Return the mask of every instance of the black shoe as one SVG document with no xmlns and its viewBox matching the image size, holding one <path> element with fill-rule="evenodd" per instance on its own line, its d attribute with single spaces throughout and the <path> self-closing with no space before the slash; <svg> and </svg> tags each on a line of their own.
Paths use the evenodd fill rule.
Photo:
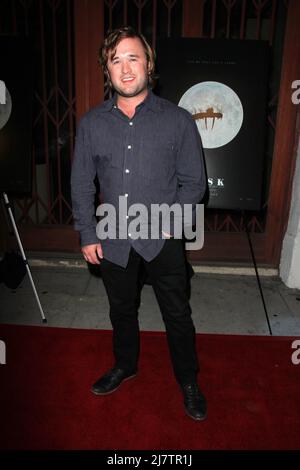
<svg viewBox="0 0 300 470">
<path fill-rule="evenodd" d="M 113 368 L 108 372 L 98 379 L 94 384 L 91 389 L 92 392 L 97 395 L 104 395 L 109 394 L 115 391 L 120 386 L 122 382 L 131 378 L 135 376 L 136 372 L 132 373 L 128 373 L 121 369 L 117 368 Z"/>
<path fill-rule="evenodd" d="M 182 389 L 184 397 L 184 402 L 185 408 L 187 415 L 193 419 L 198 421 L 206 419 L 207 409 L 206 400 L 204 396 L 200 390 L 197 383 L 191 383 L 182 386 Z"/>
</svg>

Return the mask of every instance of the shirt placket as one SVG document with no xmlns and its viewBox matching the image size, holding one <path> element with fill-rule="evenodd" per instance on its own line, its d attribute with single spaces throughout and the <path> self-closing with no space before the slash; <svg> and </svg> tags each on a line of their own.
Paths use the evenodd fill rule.
<svg viewBox="0 0 300 470">
<path fill-rule="evenodd" d="M 124 139 L 122 139 L 124 143 L 122 148 L 123 156 L 123 166 L 122 170 L 123 174 L 122 181 L 122 188 L 116 188 L 116 191 L 119 196 L 117 212 L 117 216 L 118 236 L 121 238 L 127 238 L 128 234 L 128 201 L 130 193 L 130 180 L 132 168 L 130 153 L 132 150 L 132 135 L 129 133 L 132 126 L 132 121 L 121 112 L 115 104 L 113 107 L 113 112 L 115 116 L 119 121 L 119 130 Z M 124 202 L 124 196 L 126 199 Z"/>
<path fill-rule="evenodd" d="M 122 213 L 122 217 L 126 217 L 122 222 L 126 228 L 126 233 L 130 239 L 131 234 L 128 230 L 128 225 L 129 221 L 128 210 L 129 202 L 131 199 L 131 194 L 132 188 L 131 181 L 133 176 L 134 166 L 133 158 L 134 154 L 134 119 L 124 119 L 123 125 L 126 126 L 124 136 L 125 136 L 124 143 L 124 156 L 123 179 L 123 189 L 122 194 L 126 199 L 127 212 Z"/>
</svg>

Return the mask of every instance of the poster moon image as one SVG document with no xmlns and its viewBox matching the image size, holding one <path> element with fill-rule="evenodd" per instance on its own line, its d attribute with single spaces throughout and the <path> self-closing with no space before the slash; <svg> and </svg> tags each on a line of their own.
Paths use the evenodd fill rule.
<svg viewBox="0 0 300 470">
<path fill-rule="evenodd" d="M 0 102 L 0 130 L 3 128 L 8 121 L 10 117 L 12 108 L 12 103 L 10 94 L 7 88 L 6 88 L 4 92 L 5 94 L 5 103 Z"/>
<path fill-rule="evenodd" d="M 229 87 L 219 82 L 211 81 L 206 81 L 194 85 L 185 92 L 179 101 L 179 105 L 190 112 L 197 125 L 203 143 L 203 147 L 208 149 L 217 148 L 225 145 L 232 141 L 239 132 L 243 122 L 243 108 L 240 100 L 237 94 Z"/>
</svg>

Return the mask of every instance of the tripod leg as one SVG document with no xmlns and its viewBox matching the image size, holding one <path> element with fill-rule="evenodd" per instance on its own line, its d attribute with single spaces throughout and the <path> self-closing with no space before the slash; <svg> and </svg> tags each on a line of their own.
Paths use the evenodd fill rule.
<svg viewBox="0 0 300 470">
<path fill-rule="evenodd" d="M 21 253 L 26 266 L 27 271 L 32 287 L 41 315 L 43 323 L 44 323 L 48 322 L 44 314 L 38 294 L 33 280 L 28 262 L 26 258 L 24 250 L 21 241 L 18 231 L 11 208 L 7 195 L 4 191 L 3 193 L 4 201 L 15 233 L 19 247 Z"/>
</svg>

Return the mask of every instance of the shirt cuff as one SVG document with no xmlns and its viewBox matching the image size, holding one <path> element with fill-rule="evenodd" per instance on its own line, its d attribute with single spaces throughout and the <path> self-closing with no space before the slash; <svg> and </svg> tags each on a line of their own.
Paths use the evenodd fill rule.
<svg viewBox="0 0 300 470">
<path fill-rule="evenodd" d="M 80 243 L 82 247 L 88 245 L 97 244 L 100 242 L 96 234 L 96 226 L 95 228 L 83 231 L 80 232 Z"/>
</svg>

